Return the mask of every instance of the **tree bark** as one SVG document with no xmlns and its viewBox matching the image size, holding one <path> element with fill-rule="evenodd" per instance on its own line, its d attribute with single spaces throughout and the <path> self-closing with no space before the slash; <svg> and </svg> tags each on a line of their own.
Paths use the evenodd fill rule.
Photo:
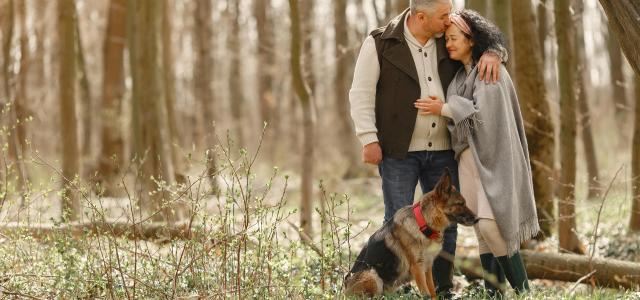
<svg viewBox="0 0 640 300">
<path fill-rule="evenodd" d="M 583 146 L 587 167 L 588 189 L 588 198 L 595 198 L 600 190 L 599 177 L 595 147 L 591 126 L 591 118 L 589 104 L 589 93 L 587 93 L 587 86 L 590 86 L 591 78 L 587 62 L 585 51 L 584 30 L 583 25 L 584 5 L 583 0 L 574 0 L 576 17 L 575 19 L 576 25 L 576 43 L 577 63 L 575 67 L 576 80 L 578 85 L 578 94 L 577 99 L 579 106 L 579 121 Z"/>
<path fill-rule="evenodd" d="M 305 0 L 300 2 L 300 24 L 302 48 L 302 56 L 301 60 L 302 72 L 305 84 L 308 86 L 308 91 L 311 97 L 315 95 L 317 81 L 315 75 L 315 58 L 313 46 L 315 21 L 315 0 Z"/>
<path fill-rule="evenodd" d="M 98 168 L 99 180 L 105 196 L 118 196 L 117 186 L 121 169 L 125 164 L 124 142 L 121 124 L 122 100 L 124 92 L 124 48 L 126 36 L 126 0 L 110 0 L 108 13 L 106 34 L 104 44 L 103 72 L 102 103 L 101 142 L 102 146 L 98 162 Z"/>
<path fill-rule="evenodd" d="M 209 182 L 210 193 L 217 194 L 219 191 L 216 178 L 217 169 L 216 164 L 216 158 L 214 150 L 215 146 L 215 142 L 214 135 L 216 130 L 214 124 L 215 116 L 214 112 L 215 94 L 213 88 L 213 73 L 216 67 L 211 52 L 213 45 L 213 25 L 211 20 L 212 8 L 210 0 L 199 0 L 196 2 L 195 17 L 195 42 L 196 62 L 194 67 L 195 75 L 194 73 L 195 95 L 197 101 L 201 102 L 203 109 L 203 116 L 206 126 L 206 147 L 207 175 Z"/>
<path fill-rule="evenodd" d="M 15 98 L 15 111 L 16 125 L 15 135 L 17 142 L 15 146 L 19 159 L 18 161 L 19 175 L 21 183 L 21 189 L 26 192 L 29 187 L 30 176 L 24 162 L 27 158 L 27 125 L 26 121 L 30 117 L 31 113 L 28 108 L 29 100 L 27 90 L 29 70 L 30 70 L 30 58 L 28 46 L 28 39 L 26 7 L 26 1 L 18 1 L 18 7 L 17 11 L 21 29 L 20 38 L 20 51 L 21 55 L 20 62 L 19 85 L 18 93 Z"/>
<path fill-rule="evenodd" d="M 638 26 L 638 20 L 640 17 L 640 2 L 632 0 L 601 0 L 599 1 L 605 12 L 608 18 L 610 31 L 619 43 L 626 57 L 636 74 L 640 74 L 640 48 L 637 46 L 640 41 L 640 26 Z"/>
<path fill-rule="evenodd" d="M 242 90 L 244 87 L 240 60 L 241 50 L 239 41 L 241 32 L 239 16 L 240 14 L 240 0 L 228 0 L 228 14 L 231 19 L 230 29 L 228 33 L 228 45 L 230 60 L 230 74 L 228 80 L 231 105 L 231 114 L 233 118 L 234 137 L 236 144 L 239 148 L 245 147 L 246 142 L 243 123 L 247 119 L 242 117 L 242 108 L 245 104 L 244 94 Z"/>
<path fill-rule="evenodd" d="M 78 175 L 80 170 L 79 146 L 78 141 L 75 96 L 76 68 L 75 36 L 75 5 L 73 0 L 58 0 L 58 4 L 57 8 L 58 16 L 59 66 L 59 94 L 61 131 L 62 141 L 62 150 L 63 154 L 62 161 L 63 188 L 62 199 L 62 220 L 65 222 L 78 220 L 81 210 L 78 195 L 73 183 Z"/>
<path fill-rule="evenodd" d="M 630 223 L 629 229 L 634 232 L 640 232 L 640 75 L 636 74 L 635 77 L 635 110 L 634 127 L 632 147 L 631 151 L 632 155 L 631 161 L 632 167 L 632 205 Z"/>
<path fill-rule="evenodd" d="M 313 146 L 314 139 L 313 134 L 314 125 L 311 113 L 311 99 L 309 91 L 302 74 L 301 59 L 301 35 L 298 4 L 298 0 L 289 0 L 290 8 L 291 30 L 291 50 L 290 63 L 294 90 L 301 104 L 303 117 L 303 149 L 300 157 L 302 162 L 302 169 L 300 215 L 300 227 L 307 235 L 312 236 L 312 180 L 314 155 Z"/>
<path fill-rule="evenodd" d="M 529 250 L 522 250 L 521 252 L 526 268 L 528 279 L 540 279 L 561 281 L 568 282 L 576 282 L 581 279 L 586 283 L 590 283 L 589 278 L 581 278 L 594 271 L 596 272 L 591 275 L 595 284 L 601 287 L 632 289 L 640 285 L 640 264 L 638 263 L 606 258 L 593 258 L 591 261 L 589 257 L 581 255 L 536 252 Z M 467 257 L 462 257 L 461 270 L 463 274 L 473 278 L 482 278 L 482 270 L 478 256 L 471 256 Z"/>
<path fill-rule="evenodd" d="M 553 176 L 554 156 L 554 131 L 553 124 L 550 118 L 550 109 L 544 74 L 544 65 L 541 57 L 540 46 L 536 44 L 538 41 L 532 5 L 530 1 L 514 1 L 511 8 L 512 12 L 515 55 L 511 59 L 516 61 L 515 73 L 517 80 L 517 89 L 525 126 L 530 156 L 533 185 L 537 212 L 541 229 L 544 234 L 539 236 L 540 239 L 551 235 L 551 228 L 555 219 L 552 182 L 548 179 Z"/>
<path fill-rule="evenodd" d="M 575 65 L 575 51 L 574 26 L 571 13 L 570 0 L 555 0 L 554 3 L 556 24 L 555 28 L 558 47 L 558 68 L 559 72 L 561 127 L 560 132 L 560 163 L 561 167 L 559 193 L 559 220 L 558 224 L 559 244 L 560 250 L 578 253 L 585 253 L 584 247 L 579 240 L 576 233 L 575 198 L 576 152 L 575 138 L 576 134 L 576 100 L 573 69 Z"/>
</svg>

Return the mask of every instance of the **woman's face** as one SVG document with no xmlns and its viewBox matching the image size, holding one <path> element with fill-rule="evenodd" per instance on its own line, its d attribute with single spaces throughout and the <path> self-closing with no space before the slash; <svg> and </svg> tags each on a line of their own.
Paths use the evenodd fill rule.
<svg viewBox="0 0 640 300">
<path fill-rule="evenodd" d="M 465 36 L 461 30 L 453 23 L 446 31 L 445 35 L 446 41 L 446 47 L 449 53 L 450 58 L 454 60 L 461 61 L 466 64 L 470 62 L 472 50 L 473 42 Z"/>
</svg>

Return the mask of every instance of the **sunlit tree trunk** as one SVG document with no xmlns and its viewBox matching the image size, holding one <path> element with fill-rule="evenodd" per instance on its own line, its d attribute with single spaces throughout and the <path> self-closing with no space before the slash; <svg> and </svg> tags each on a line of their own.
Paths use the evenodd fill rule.
<svg viewBox="0 0 640 300">
<path fill-rule="evenodd" d="M 60 115 L 62 143 L 62 168 L 63 182 L 62 205 L 62 217 L 63 221 L 72 221 L 77 220 L 81 211 L 78 195 L 73 183 L 78 175 L 80 170 L 80 161 L 77 128 L 75 97 L 76 65 L 75 40 L 75 9 L 73 0 L 58 0 L 57 6 L 58 18 L 59 68 L 59 91 Z"/>
<path fill-rule="evenodd" d="M 632 166 L 632 194 L 633 198 L 629 230 L 636 232 L 640 232 L 640 75 L 636 74 L 635 77 L 635 108 L 633 140 L 631 152 L 632 152 L 631 162 Z"/>
<path fill-rule="evenodd" d="M 307 84 L 310 95 L 312 98 L 316 90 L 316 84 L 317 84 L 315 71 L 315 64 L 316 56 L 313 47 L 313 42 L 315 35 L 315 6 L 316 0 L 305 0 L 300 2 L 300 25 L 302 45 L 302 58 L 301 65 L 305 84 Z"/>
<path fill-rule="evenodd" d="M 591 126 L 591 117 L 589 105 L 589 93 L 587 93 L 587 87 L 590 86 L 591 78 L 588 66 L 585 52 L 584 29 L 583 23 L 584 7 L 583 0 L 573 0 L 575 4 L 575 10 L 576 16 L 575 20 L 576 26 L 576 45 L 577 63 L 575 66 L 575 71 L 578 88 L 578 95 L 577 99 L 579 106 L 579 121 L 583 146 L 587 167 L 588 189 L 588 198 L 593 198 L 597 196 L 600 188 L 598 178 L 599 178 L 595 146 Z"/>
<path fill-rule="evenodd" d="M 209 179 L 211 193 L 218 193 L 218 187 L 216 179 L 216 158 L 214 150 L 215 144 L 214 136 L 215 132 L 214 122 L 215 118 L 214 113 L 215 94 L 213 88 L 213 72 L 216 67 L 211 51 L 213 44 L 213 26 L 211 18 L 212 8 L 210 0 L 197 0 L 195 12 L 195 32 L 194 45 L 196 57 L 194 69 L 194 84 L 196 101 L 201 103 L 204 111 L 203 115 L 206 126 L 206 143 L 207 175 Z"/>
<path fill-rule="evenodd" d="M 97 109 L 91 96 L 90 86 L 87 73 L 82 39 L 78 17 L 77 10 L 73 13 L 75 19 L 74 23 L 76 51 L 76 58 L 78 77 L 79 75 L 80 98 L 78 102 L 81 120 L 80 126 L 82 135 L 80 141 L 81 156 L 84 162 L 86 173 L 90 173 L 93 168 L 93 152 L 94 144 L 93 140 L 95 135 L 94 127 L 97 122 L 95 117 L 93 117 L 93 112 Z"/>
<path fill-rule="evenodd" d="M 553 124 L 550 117 L 550 109 L 544 76 L 544 65 L 539 51 L 540 47 L 536 44 L 537 30 L 534 20 L 533 8 L 530 1 L 514 1 L 511 8 L 512 12 L 515 55 L 511 58 L 517 61 L 515 70 L 517 81 L 518 95 L 524 120 L 530 156 L 536 207 L 541 229 L 544 234 L 539 236 L 540 239 L 551 235 L 555 217 L 554 208 L 551 177 L 554 164 L 554 133 Z"/>
<path fill-rule="evenodd" d="M 576 98 L 574 84 L 575 51 L 574 28 L 569 0 L 555 0 L 554 4 L 556 25 L 555 23 L 556 36 L 558 47 L 558 66 L 559 74 L 561 123 L 560 134 L 560 171 L 558 231 L 559 235 L 559 246 L 561 250 L 578 253 L 584 253 L 584 248 L 578 238 L 576 232 L 575 197 L 576 155 Z"/>
<path fill-rule="evenodd" d="M 24 162 L 27 158 L 27 124 L 25 123 L 31 114 L 28 108 L 29 100 L 29 96 L 27 92 L 28 78 L 30 67 L 30 60 L 28 40 L 29 33 L 27 29 L 26 1 L 18 1 L 17 6 L 17 11 L 21 29 L 20 38 L 20 68 L 18 88 L 18 93 L 15 98 L 16 128 L 16 140 L 17 138 L 16 148 L 17 152 L 21 158 L 18 162 L 19 171 L 23 190 L 26 190 L 29 180 L 29 175 Z"/>
<path fill-rule="evenodd" d="M 301 196 L 300 211 L 300 228 L 311 237 L 312 235 L 312 180 L 314 155 L 313 146 L 314 137 L 313 134 L 314 127 L 313 120 L 311 113 L 311 99 L 309 91 L 302 74 L 301 59 L 301 43 L 300 16 L 297 0 L 289 0 L 290 8 L 291 30 L 291 51 L 290 62 L 292 74 L 293 87 L 301 105 L 303 117 L 303 149 L 300 158 L 302 162 Z"/>
<path fill-rule="evenodd" d="M 610 29 L 607 27 L 608 32 L 605 33 L 608 49 L 608 55 L 611 67 L 609 68 L 610 74 L 610 79 L 612 94 L 612 106 L 614 104 L 616 124 L 621 127 L 625 124 L 625 121 L 629 114 L 627 110 L 628 106 L 625 86 L 625 80 L 624 69 L 621 67 L 624 65 L 623 56 L 620 46 Z"/>
</svg>

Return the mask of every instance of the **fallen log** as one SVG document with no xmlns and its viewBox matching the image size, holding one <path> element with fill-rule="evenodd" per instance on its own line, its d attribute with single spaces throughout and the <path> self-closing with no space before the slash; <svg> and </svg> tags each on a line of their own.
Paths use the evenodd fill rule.
<svg viewBox="0 0 640 300">
<path fill-rule="evenodd" d="M 206 234 L 201 226 L 190 226 L 188 222 L 175 223 L 171 224 L 165 223 L 154 223 L 134 224 L 127 222 L 74 222 L 66 224 L 34 224 L 26 225 L 23 223 L 8 223 L 0 226 L 0 234 L 8 238 L 26 236 L 32 237 L 37 240 L 42 240 L 59 235 L 70 235 L 74 237 L 95 236 L 106 235 L 116 237 L 124 237 L 129 239 L 148 240 L 198 239 L 203 238 Z"/>
<path fill-rule="evenodd" d="M 584 282 L 588 282 L 591 277 L 596 285 L 604 287 L 633 289 L 640 287 L 640 263 L 631 262 L 613 259 L 599 258 L 594 258 L 590 261 L 588 256 L 572 254 L 566 254 L 539 252 L 528 250 L 522 250 L 521 253 L 526 266 L 529 279 L 543 279 L 570 282 L 577 282 L 590 273 L 593 272 L 592 276 L 588 276 Z M 483 274 L 478 256 L 461 257 L 459 265 L 462 272 L 467 276 L 474 278 L 480 278 Z"/>
</svg>

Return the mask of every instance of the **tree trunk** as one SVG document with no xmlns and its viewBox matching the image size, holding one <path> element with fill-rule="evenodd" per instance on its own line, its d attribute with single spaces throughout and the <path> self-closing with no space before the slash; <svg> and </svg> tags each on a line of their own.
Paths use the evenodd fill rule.
<svg viewBox="0 0 640 300">
<path fill-rule="evenodd" d="M 196 61 L 194 69 L 195 98 L 202 104 L 203 110 L 203 116 L 206 126 L 206 145 L 207 175 L 209 181 L 210 193 L 217 194 L 219 191 L 216 178 L 217 168 L 216 170 L 215 141 L 214 137 L 215 131 L 214 122 L 215 118 L 214 113 L 215 94 L 213 88 L 213 74 L 215 67 L 213 57 L 211 50 L 213 46 L 213 25 L 211 20 L 212 8 L 210 0 L 198 0 L 196 3 L 195 16 L 195 43 L 194 47 L 196 54 Z"/>
<path fill-rule="evenodd" d="M 230 74 L 228 79 L 231 105 L 231 113 L 233 118 L 234 138 L 238 148 L 244 148 L 246 143 L 244 131 L 244 121 L 248 119 L 242 117 L 242 111 L 245 101 L 242 89 L 244 88 L 240 60 L 241 50 L 239 41 L 241 32 L 239 16 L 240 14 L 240 0 L 231 0 L 227 2 L 228 4 L 228 14 L 231 19 L 230 29 L 228 33 L 228 47 L 230 59 Z"/>
<path fill-rule="evenodd" d="M 584 5 L 583 0 L 574 0 L 576 17 L 576 43 L 577 63 L 575 67 L 576 80 L 579 88 L 577 97 L 580 111 L 579 116 L 579 122 L 581 130 L 581 134 L 587 167 L 588 187 L 588 198 L 595 198 L 598 194 L 600 187 L 598 180 L 599 176 L 593 136 L 591 128 L 591 120 L 589 104 L 589 99 L 587 91 L 587 86 L 591 86 L 591 79 L 585 52 L 584 30 L 583 25 Z"/>
<path fill-rule="evenodd" d="M 125 0 L 110 0 L 109 5 L 108 17 L 104 47 L 103 67 L 104 71 L 102 93 L 102 103 L 101 142 L 102 146 L 98 166 L 99 179 L 105 196 L 116 196 L 120 171 L 125 162 L 123 134 L 121 124 L 122 100 L 124 92 L 124 55 L 126 12 Z"/>
<path fill-rule="evenodd" d="M 629 115 L 625 85 L 625 79 L 624 70 L 622 67 L 624 63 L 620 46 L 616 39 L 613 37 L 613 33 L 610 31 L 605 34 L 608 48 L 608 53 L 611 67 L 609 68 L 610 72 L 611 88 L 613 93 L 612 96 L 613 103 L 615 110 L 615 114 L 616 124 L 621 128 L 626 124 L 625 120 Z"/>
<path fill-rule="evenodd" d="M 507 42 L 507 47 L 510 51 L 511 58 L 514 56 L 516 51 L 514 45 L 514 37 L 512 33 L 511 0 L 496 0 L 493 7 L 494 11 L 494 19 L 496 24 L 500 29 L 504 35 Z M 509 72 L 514 77 L 518 77 L 515 71 L 515 67 L 516 61 L 513 59 L 509 59 L 507 62 L 507 68 Z"/>
<path fill-rule="evenodd" d="M 391 0 L 394 2 L 393 5 L 393 12 L 390 18 L 390 19 L 400 14 L 406 9 L 409 7 L 409 1 L 407 0 Z"/>
<path fill-rule="evenodd" d="M 315 58 L 313 46 L 315 22 L 315 0 L 305 0 L 300 2 L 300 24 L 302 48 L 302 58 L 301 65 L 305 84 L 308 86 L 308 90 L 310 97 L 314 96 L 316 90 L 315 65 Z"/>
<path fill-rule="evenodd" d="M 85 173 L 90 173 L 93 168 L 93 147 L 94 128 L 96 121 L 92 116 L 94 111 L 96 111 L 96 106 L 91 96 L 90 86 L 87 73 L 83 47 L 77 10 L 74 12 L 74 16 L 76 56 L 77 70 L 80 82 L 80 101 L 78 101 L 80 114 L 82 119 L 80 129 L 81 127 L 82 136 L 80 140 L 81 157 L 85 163 L 85 166 L 92 166 L 92 167 L 84 167 Z"/>
<path fill-rule="evenodd" d="M 630 224 L 630 230 L 634 232 L 640 232 L 640 75 L 636 74 L 635 77 L 635 110 L 634 127 L 632 147 L 632 156 L 631 160 L 632 168 L 632 206 Z"/>
<path fill-rule="evenodd" d="M 136 135 L 140 140 L 136 149 L 136 157 L 141 161 L 138 177 L 142 182 L 141 203 L 140 207 L 153 217 L 153 221 L 163 221 L 174 222 L 179 217 L 174 214 L 169 193 L 158 183 L 170 185 L 175 182 L 173 164 L 169 147 L 169 129 L 166 120 L 166 109 L 161 87 L 162 76 L 159 64 L 161 60 L 159 56 L 161 9 L 162 2 L 150 0 L 135 1 L 135 41 L 134 58 L 133 85 L 137 86 L 138 96 L 132 100 L 136 107 L 133 112 L 139 115 L 134 118 L 138 123 L 136 127 L 138 131 Z"/>
<path fill-rule="evenodd" d="M 272 10 L 270 6 L 272 1 L 266 0 L 255 1 L 253 5 L 253 12 L 256 23 L 256 27 L 258 38 L 258 58 L 259 64 L 257 64 L 258 90 L 261 120 L 267 124 L 264 140 L 268 141 L 272 141 L 274 137 L 280 137 L 278 118 L 276 116 L 276 102 L 274 94 L 275 59 L 274 26 Z M 267 151 L 273 160 L 278 143 L 267 143 Z M 259 125 L 263 126 L 262 121 Z"/>
<path fill-rule="evenodd" d="M 58 4 L 57 8 L 58 14 L 59 69 L 59 91 L 60 115 L 63 157 L 62 158 L 63 191 L 62 196 L 62 220 L 65 222 L 78 220 L 81 210 L 78 195 L 74 182 L 80 171 L 80 161 L 77 128 L 75 97 L 76 66 L 75 39 L 74 35 L 75 31 L 75 5 L 73 0 L 58 0 Z"/>
<path fill-rule="evenodd" d="M 583 283 L 590 283 L 589 278 L 581 278 L 594 271 L 592 276 L 595 284 L 601 287 L 614 288 L 635 289 L 640 283 L 640 263 L 630 262 L 608 258 L 593 258 L 591 261 L 589 257 L 581 255 L 536 252 L 529 250 L 523 250 L 521 252 L 526 268 L 528 279 L 540 279 L 570 282 L 577 282 L 582 279 Z M 462 257 L 461 270 L 463 274 L 473 278 L 482 278 L 482 270 L 478 256 L 474 256 Z"/>
<path fill-rule="evenodd" d="M 554 157 L 554 145 L 553 124 L 550 118 L 550 109 L 544 76 L 544 65 L 540 54 L 535 23 L 532 5 L 530 1 L 513 1 L 512 6 L 515 54 L 511 59 L 517 61 L 515 70 L 517 81 L 518 94 L 524 120 L 530 156 L 532 176 L 537 213 L 539 217 L 540 226 L 543 233 L 539 238 L 551 236 L 551 228 L 555 219 L 552 184 L 549 178 L 553 175 Z"/>
<path fill-rule="evenodd" d="M 179 154 L 180 148 L 180 143 L 178 126 L 175 111 L 175 73 L 173 64 L 174 60 L 173 52 L 172 31 L 172 21 L 171 16 L 172 10 L 170 6 L 175 1 L 164 0 L 162 7 L 162 46 L 162 67 L 164 94 L 165 106 L 169 137 L 168 150 L 172 159 L 174 175 L 177 182 L 181 183 L 185 183 L 186 179 L 184 173 L 182 159 Z"/>
<path fill-rule="evenodd" d="M 19 141 L 16 145 L 18 152 L 22 158 L 19 163 L 20 172 L 23 179 L 23 190 L 28 189 L 29 175 L 25 166 L 27 143 L 27 127 L 26 120 L 30 117 L 31 113 L 28 108 L 29 100 L 27 90 L 29 70 L 30 70 L 30 58 L 28 46 L 27 16 L 26 13 L 26 1 L 18 1 L 18 13 L 20 21 L 21 30 L 20 41 L 20 51 L 21 55 L 20 62 L 19 85 L 18 94 L 15 101 L 15 110 L 17 122 L 16 137 Z"/>
<path fill-rule="evenodd" d="M 348 95 L 348 91 L 350 84 L 349 80 L 352 76 L 352 63 L 355 59 L 352 51 L 349 47 L 348 23 L 346 13 L 347 0 L 333 0 L 334 10 L 334 26 L 335 40 L 336 74 L 334 80 L 334 87 L 338 124 L 338 144 L 348 163 L 345 172 L 344 177 L 349 178 L 358 177 L 367 173 L 361 162 L 359 144 L 355 138 L 351 122 Z"/>
<path fill-rule="evenodd" d="M 633 0 L 599 0 L 608 18 L 610 31 L 619 43 L 626 57 L 636 74 L 640 74 L 640 48 L 637 46 L 640 41 L 640 26 L 638 26 L 638 17 L 640 14 L 640 2 Z"/>
<path fill-rule="evenodd" d="M 584 247 L 579 240 L 576 233 L 575 198 L 576 152 L 575 138 L 576 134 L 576 100 L 573 69 L 575 65 L 575 51 L 574 26 L 571 13 L 570 0 L 555 0 L 554 3 L 556 24 L 555 28 L 558 47 L 558 64 L 559 76 L 561 125 L 560 132 L 560 166 L 559 207 L 559 220 L 558 224 L 559 246 L 561 250 L 577 253 L 584 253 Z"/>
<path fill-rule="evenodd" d="M 300 209 L 300 227 L 307 235 L 312 236 L 312 193 L 313 155 L 313 143 L 314 139 L 313 134 L 313 129 L 314 125 L 311 113 L 311 99 L 309 91 L 302 74 L 301 59 L 301 36 L 298 4 L 298 0 L 289 0 L 290 7 L 291 29 L 291 51 L 290 62 L 292 74 L 293 87 L 298 98 L 301 104 L 303 116 L 303 149 L 300 157 L 302 162 L 301 198 Z"/>
</svg>

